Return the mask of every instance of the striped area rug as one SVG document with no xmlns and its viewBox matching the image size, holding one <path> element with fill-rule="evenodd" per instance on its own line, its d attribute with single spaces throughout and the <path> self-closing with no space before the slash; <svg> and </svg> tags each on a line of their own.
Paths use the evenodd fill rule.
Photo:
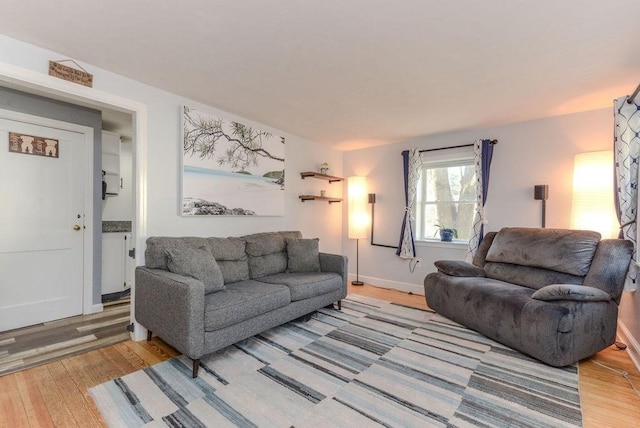
<svg viewBox="0 0 640 428">
<path fill-rule="evenodd" d="M 494 426 L 501 427 L 573 427 L 582 425 L 576 366 L 559 369 L 546 366 L 431 312 L 409 308 L 374 298 L 351 295 L 343 303 L 343 310 L 322 309 L 307 322 L 297 321 L 275 328 L 203 358 L 199 378 L 191 379 L 191 361 L 184 357 L 175 358 L 93 388 L 89 391 L 109 426 L 149 426 L 222 427 L 226 426 L 261 427 L 337 427 L 341 426 L 434 427 Z"/>
</svg>

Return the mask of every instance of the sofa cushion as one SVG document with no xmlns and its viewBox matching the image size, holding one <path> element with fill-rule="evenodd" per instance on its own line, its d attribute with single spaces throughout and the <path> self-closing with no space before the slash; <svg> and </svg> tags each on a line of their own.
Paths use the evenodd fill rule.
<svg viewBox="0 0 640 428">
<path fill-rule="evenodd" d="M 298 301 L 332 292 L 343 287 L 343 282 L 342 278 L 339 274 L 330 272 L 315 272 L 311 273 L 284 273 L 272 275 L 260 278 L 256 280 L 262 283 L 269 284 L 281 284 L 287 287 L 290 291 L 291 301 Z"/>
<path fill-rule="evenodd" d="M 248 256 L 249 275 L 251 279 L 283 272 L 287 270 L 287 263 L 286 238 L 301 238 L 301 233 L 296 231 L 289 231 L 287 232 L 273 232 L 259 233 L 245 236 L 242 238 L 246 243 L 246 252 Z"/>
<path fill-rule="evenodd" d="M 547 269 L 503 263 L 486 262 L 484 268 L 485 276 L 489 278 L 495 279 L 527 287 L 535 289 L 541 288 L 547 285 L 558 283 L 578 284 L 582 284 L 584 278 L 580 276 L 576 276 Z"/>
<path fill-rule="evenodd" d="M 567 300 L 576 301 L 607 301 L 612 299 L 612 296 L 602 290 L 592 287 L 580 285 L 568 284 L 551 284 L 536 291 L 531 297 L 534 299 L 545 301 Z"/>
<path fill-rule="evenodd" d="M 166 250 L 167 264 L 170 272 L 185 276 L 189 276 L 202 281 L 205 287 L 205 294 L 221 291 L 225 289 L 223 276 L 219 267 L 211 253 L 206 247 L 201 248 L 170 248 Z"/>
<path fill-rule="evenodd" d="M 553 229 L 521 228 L 503 228 L 496 235 L 487 254 L 486 261 L 491 262 L 506 263 L 523 266 L 537 267 L 578 276 L 585 276 L 589 270 L 597 246 L 600 239 L 600 234 L 592 231 Z"/>
<path fill-rule="evenodd" d="M 249 319 L 287 305 L 291 302 L 289 290 L 285 285 L 260 283 L 252 280 L 247 280 L 228 284 L 225 290 L 205 296 L 205 310 L 204 319 L 205 331 L 214 331 Z"/>
<path fill-rule="evenodd" d="M 245 241 L 240 238 L 232 237 L 224 238 L 212 237 L 207 239 L 210 250 L 218 263 L 223 275 L 225 284 L 232 283 L 249 279 L 249 270 L 248 259 L 245 251 L 246 245 Z"/>
<path fill-rule="evenodd" d="M 319 242 L 318 238 L 310 239 L 301 239 L 286 238 L 287 246 L 287 255 L 288 259 L 287 268 L 289 272 L 320 272 L 319 247 Z"/>
<path fill-rule="evenodd" d="M 208 243 L 207 238 L 191 237 L 151 237 L 146 240 L 145 261 L 145 266 L 149 268 L 155 268 L 168 270 L 166 249 L 180 248 L 183 249 L 188 248 L 196 249 L 197 248 L 208 247 Z"/>
</svg>

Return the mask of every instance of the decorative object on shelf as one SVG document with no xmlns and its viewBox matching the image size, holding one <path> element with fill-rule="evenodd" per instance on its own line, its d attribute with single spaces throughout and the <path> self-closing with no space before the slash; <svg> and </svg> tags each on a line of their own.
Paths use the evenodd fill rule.
<svg viewBox="0 0 640 428">
<path fill-rule="evenodd" d="M 333 176 L 311 171 L 306 171 L 308 172 L 301 172 L 300 174 L 302 179 L 309 178 L 314 178 L 319 179 L 328 180 L 330 184 L 336 182 L 340 182 L 344 180 L 342 177 Z"/>
<path fill-rule="evenodd" d="M 352 285 L 363 285 L 363 282 L 359 280 L 359 239 L 367 238 L 367 229 L 369 222 L 369 216 L 367 212 L 367 206 L 368 200 L 366 188 L 366 177 L 360 176 L 353 176 L 348 178 L 348 239 L 356 239 L 356 280 L 352 281 Z"/>
<path fill-rule="evenodd" d="M 24 154 L 55 158 L 59 158 L 59 140 L 22 134 L 13 132 L 9 132 L 9 152 L 20 153 Z"/>
<path fill-rule="evenodd" d="M 320 196 L 324 198 L 325 196 L 326 198 L 326 190 L 321 190 L 320 192 Z"/>
<path fill-rule="evenodd" d="M 453 238 L 458 238 L 458 233 L 456 229 L 443 226 L 440 222 L 434 225 L 437 228 L 442 242 L 451 242 Z"/>
<path fill-rule="evenodd" d="M 88 72 L 74 60 L 68 59 L 67 60 L 49 61 L 49 75 L 55 77 L 88 87 L 92 87 L 93 79 L 93 75 Z M 71 62 L 81 70 L 62 64 L 64 62 Z"/>
<path fill-rule="evenodd" d="M 325 162 L 320 165 L 320 170 L 321 174 L 325 175 L 328 173 L 329 169 L 329 164 L 326 162 Z"/>
<path fill-rule="evenodd" d="M 237 216 L 242 215 L 271 216 L 284 216 L 285 156 L 285 139 L 262 130 L 217 116 L 212 115 L 184 106 L 183 110 L 182 205 L 180 209 L 183 216 L 211 215 Z"/>
</svg>

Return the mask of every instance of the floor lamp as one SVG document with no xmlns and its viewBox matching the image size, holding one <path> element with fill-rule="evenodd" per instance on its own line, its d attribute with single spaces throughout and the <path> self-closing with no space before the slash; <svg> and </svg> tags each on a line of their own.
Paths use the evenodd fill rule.
<svg viewBox="0 0 640 428">
<path fill-rule="evenodd" d="M 352 281 L 352 285 L 363 285 L 363 282 L 359 280 L 359 240 L 367 237 L 368 218 L 367 209 L 366 177 L 360 176 L 353 176 L 348 178 L 348 239 L 356 239 L 356 280 Z"/>
</svg>

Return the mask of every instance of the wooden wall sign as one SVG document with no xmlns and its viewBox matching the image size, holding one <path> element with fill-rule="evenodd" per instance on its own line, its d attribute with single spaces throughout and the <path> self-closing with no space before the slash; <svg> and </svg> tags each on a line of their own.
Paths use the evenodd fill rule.
<svg viewBox="0 0 640 428">
<path fill-rule="evenodd" d="M 84 69 L 80 70 L 60 63 L 68 61 L 72 62 L 81 68 L 83 68 L 72 60 L 64 60 L 62 61 L 49 61 L 49 75 L 52 76 L 89 87 L 92 87 L 93 80 L 93 76 Z"/>
<path fill-rule="evenodd" d="M 19 153 L 54 158 L 59 158 L 59 140 L 53 139 L 10 132 L 9 133 L 9 152 Z"/>
</svg>

